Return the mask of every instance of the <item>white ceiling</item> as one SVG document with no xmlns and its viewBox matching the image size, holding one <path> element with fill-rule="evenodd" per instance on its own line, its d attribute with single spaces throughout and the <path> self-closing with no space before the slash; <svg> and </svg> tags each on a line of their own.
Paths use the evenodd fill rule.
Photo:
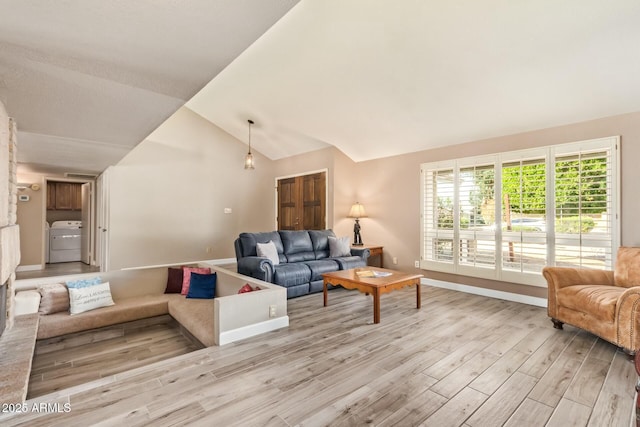
<svg viewBox="0 0 640 427">
<path fill-rule="evenodd" d="M 248 139 L 245 118 L 250 115 L 256 122 L 252 143 L 262 154 L 274 159 L 316 149 L 327 144 L 335 145 L 354 160 L 360 161 L 597 118 L 640 110 L 640 0 L 522 0 L 445 1 L 437 0 L 348 0 L 303 1 L 188 102 L 187 106 L 242 140 Z"/>
<path fill-rule="evenodd" d="M 0 97 L 21 128 L 19 152 L 25 161 L 41 164 L 65 150 L 73 157 L 72 143 L 83 144 L 87 151 L 116 147 L 117 157 L 139 142 L 202 87 L 187 106 L 246 143 L 248 118 L 255 120 L 251 145 L 273 160 L 334 145 L 356 161 L 365 160 L 636 111 L 640 111 L 640 2 L 636 0 L 482 0 L 450 1 L 426 0 L 303 0 L 293 8 L 296 0 L 123 1 L 78 0 L 63 2 L 0 0 Z M 80 169 L 89 163 L 76 156 L 73 163 Z"/>
<path fill-rule="evenodd" d="M 19 162 L 27 165 L 26 170 L 66 170 L 99 172 L 120 160 L 129 150 L 140 142 L 267 30 L 299 0 L 192 0 L 184 1 L 152 0 L 68 0 L 63 2 L 42 0 L 0 0 L 0 99 L 18 123 Z"/>
</svg>

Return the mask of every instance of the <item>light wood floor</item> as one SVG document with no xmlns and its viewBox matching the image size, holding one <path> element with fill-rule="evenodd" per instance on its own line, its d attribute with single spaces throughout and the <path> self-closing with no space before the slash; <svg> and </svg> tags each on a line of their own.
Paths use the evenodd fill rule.
<svg viewBox="0 0 640 427">
<path fill-rule="evenodd" d="M 27 397 L 29 399 L 126 371 L 197 350 L 203 347 L 182 335 L 180 326 L 169 314 L 88 331 L 37 341 L 33 359 Z"/>
<path fill-rule="evenodd" d="M 88 265 L 81 262 L 66 262 L 62 263 L 45 264 L 45 268 L 42 270 L 26 271 L 16 273 L 16 279 L 18 280 L 36 278 L 60 276 L 87 273 L 99 272 L 101 268 Z"/>
<path fill-rule="evenodd" d="M 540 308 L 425 286 L 422 293 L 422 309 L 416 310 L 413 288 L 382 296 L 380 325 L 369 324 L 372 318 L 371 297 L 340 289 L 329 292 L 329 308 L 322 307 L 322 293 L 289 300 L 290 327 L 227 346 L 208 348 L 27 401 L 28 413 L 12 417 L 0 414 L 0 425 L 114 425 L 291 426 L 295 425 L 458 426 L 629 426 L 633 406 L 635 371 L 627 357 L 609 344 L 569 326 L 563 331 L 554 330 L 544 308 Z M 32 405 L 48 403 L 50 412 L 32 412 Z M 59 413 L 50 413 L 58 402 Z"/>
</svg>

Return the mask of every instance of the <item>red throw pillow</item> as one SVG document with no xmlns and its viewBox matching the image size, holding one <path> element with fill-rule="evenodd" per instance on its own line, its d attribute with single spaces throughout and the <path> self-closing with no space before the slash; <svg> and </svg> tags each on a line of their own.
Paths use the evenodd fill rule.
<svg viewBox="0 0 640 427">
<path fill-rule="evenodd" d="M 182 267 L 177 268 L 168 268 L 168 272 L 167 283 L 165 293 L 181 293 L 183 281 L 184 276 Z"/>
<path fill-rule="evenodd" d="M 247 292 L 251 292 L 255 290 L 247 283 L 238 291 L 238 294 L 246 293 Z"/>
<path fill-rule="evenodd" d="M 211 268 L 187 267 L 183 267 L 183 279 L 181 293 L 183 295 L 187 295 L 188 293 L 190 282 L 190 277 L 192 272 L 200 274 L 211 274 Z"/>
</svg>

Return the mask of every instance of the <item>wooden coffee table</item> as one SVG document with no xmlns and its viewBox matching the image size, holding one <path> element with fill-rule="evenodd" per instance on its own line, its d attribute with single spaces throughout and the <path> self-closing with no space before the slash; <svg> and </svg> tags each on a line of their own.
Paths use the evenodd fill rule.
<svg viewBox="0 0 640 427">
<path fill-rule="evenodd" d="M 374 267 L 364 267 L 360 268 L 339 271 L 323 274 L 323 279 L 324 306 L 327 306 L 327 285 L 340 286 L 347 289 L 356 289 L 361 292 L 367 294 L 373 294 L 373 299 L 374 323 L 380 323 L 380 294 L 387 293 L 408 286 L 416 285 L 416 301 L 418 310 L 421 306 L 420 279 L 424 275 L 418 274 L 411 274 L 398 271 Z M 357 273 L 362 271 L 390 273 L 387 277 L 363 277 Z"/>
</svg>

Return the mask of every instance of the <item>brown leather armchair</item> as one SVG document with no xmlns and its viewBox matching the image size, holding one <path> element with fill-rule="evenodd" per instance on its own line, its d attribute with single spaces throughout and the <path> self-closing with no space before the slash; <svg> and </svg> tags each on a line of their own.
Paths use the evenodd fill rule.
<svg viewBox="0 0 640 427">
<path fill-rule="evenodd" d="M 632 354 L 640 349 L 640 248 L 630 247 L 619 247 L 614 271 L 591 270 L 559 267 L 547 267 L 543 269 L 543 274 L 548 284 L 548 313 L 555 327 L 559 329 L 566 323 L 588 331 L 622 348 Z"/>
</svg>

